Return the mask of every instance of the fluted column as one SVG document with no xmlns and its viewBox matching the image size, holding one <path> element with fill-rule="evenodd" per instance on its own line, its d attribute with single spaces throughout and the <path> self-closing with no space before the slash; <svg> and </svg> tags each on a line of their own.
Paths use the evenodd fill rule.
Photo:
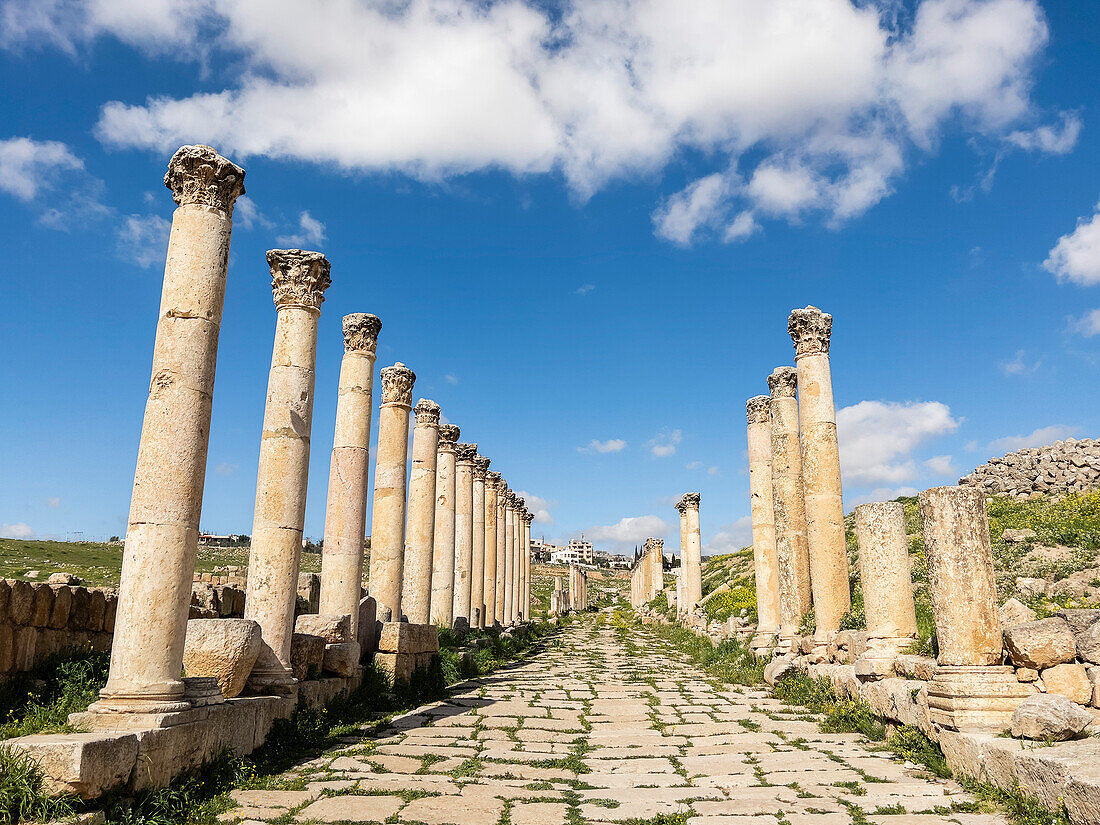
<svg viewBox="0 0 1100 825">
<path fill-rule="evenodd" d="M 779 629 L 779 592 L 775 518 L 772 477 L 772 458 L 770 408 L 770 397 L 761 395 L 749 399 L 746 408 L 749 469 L 750 505 L 758 615 L 757 630 L 752 642 L 753 649 L 760 651 L 774 646 Z"/>
<path fill-rule="evenodd" d="M 369 591 L 376 601 L 379 621 L 399 621 L 401 617 L 401 596 L 403 577 L 406 513 L 406 498 L 409 422 L 415 374 L 402 363 L 381 369 L 382 399 L 380 406 L 372 520 L 371 550 L 369 569 Z"/>
<path fill-rule="evenodd" d="M 494 608 L 496 624 L 504 625 L 505 619 L 506 585 L 507 567 L 506 563 L 507 511 L 507 502 L 510 491 L 506 483 L 502 478 L 498 484 L 497 539 L 496 550 L 497 556 L 495 607 Z"/>
<path fill-rule="evenodd" d="M 436 484 L 436 509 L 434 529 L 432 586 L 430 619 L 433 624 L 448 628 L 453 625 L 455 563 L 456 471 L 455 445 L 460 435 L 459 427 L 448 424 L 439 426 L 438 431 Z"/>
<path fill-rule="evenodd" d="M 403 614 L 411 624 L 425 624 L 429 622 L 432 581 L 438 434 L 440 406 L 429 399 L 420 399 L 414 408 L 415 418 L 412 445 L 412 465 L 408 491 L 408 505 L 401 605 Z"/>
<path fill-rule="evenodd" d="M 812 306 L 792 311 L 787 328 L 795 346 L 798 377 L 798 402 L 809 559 L 817 641 L 824 645 L 839 629 L 841 620 L 851 605 L 835 409 L 832 392 L 829 353 L 832 316 Z"/>
<path fill-rule="evenodd" d="M 515 506 L 517 499 L 514 493 L 510 489 L 506 495 L 505 506 L 505 582 L 504 615 L 503 624 L 508 625 L 512 624 L 514 616 L 514 597 L 513 582 L 515 571 L 514 563 L 515 559 Z"/>
<path fill-rule="evenodd" d="M 684 515 L 682 526 L 686 531 L 686 537 L 682 542 L 684 553 L 682 560 L 683 569 L 680 573 L 684 579 L 682 587 L 684 603 L 683 612 L 688 615 L 695 609 L 702 597 L 701 586 L 701 540 L 699 516 L 700 493 L 693 492 L 684 494 L 677 506 L 678 511 L 681 507 Z M 663 589 L 663 576 L 659 588 Z"/>
<path fill-rule="evenodd" d="M 358 619 L 361 591 L 366 515 L 372 404 L 373 372 L 380 320 L 372 314 L 358 313 L 343 317 L 344 351 L 339 380 L 334 441 L 331 457 L 322 558 L 321 587 L 319 609 L 323 615 L 350 615 L 350 625 L 353 638 L 359 638 Z"/>
<path fill-rule="evenodd" d="M 455 567 L 454 623 L 468 622 L 471 608 L 472 583 L 471 579 L 472 561 L 472 500 L 474 460 L 477 454 L 477 443 L 465 444 L 461 443 L 456 445 L 456 474 Z"/>
<path fill-rule="evenodd" d="M 330 264 L 321 253 L 298 250 L 271 250 L 267 254 L 277 315 L 274 346 L 260 448 L 254 521 L 249 559 L 245 616 L 259 623 L 264 641 L 248 682 L 253 689 L 282 688 L 293 683 L 290 654 L 305 513 L 315 375 L 317 328 L 324 292 L 330 284 Z"/>
<path fill-rule="evenodd" d="M 182 146 L 171 159 L 164 180 L 178 206 L 172 220 L 153 354 L 152 374 L 140 439 L 129 516 L 108 682 L 91 709 L 101 711 L 169 712 L 188 708 L 180 680 L 206 468 L 217 351 L 224 298 L 234 202 L 244 191 L 244 170 L 205 146 Z"/>
<path fill-rule="evenodd" d="M 486 473 L 491 460 L 476 454 L 473 464 L 472 516 L 471 607 L 469 617 L 471 627 L 485 628 L 484 574 L 485 564 L 485 511 Z"/>
<path fill-rule="evenodd" d="M 484 518 L 485 524 L 484 536 L 485 548 L 483 599 L 485 606 L 485 627 L 491 627 L 496 619 L 497 543 L 497 533 L 498 493 L 501 477 L 499 473 L 490 471 L 486 473 Z"/>
<path fill-rule="evenodd" d="M 802 465 L 798 429 L 798 411 L 796 398 L 797 372 L 791 367 L 779 367 L 769 376 L 771 431 L 773 501 L 776 530 L 776 547 L 779 575 L 780 609 L 780 646 L 783 651 L 789 650 L 791 641 L 798 633 L 801 620 L 811 607 L 810 576 L 802 477 Z"/>
</svg>

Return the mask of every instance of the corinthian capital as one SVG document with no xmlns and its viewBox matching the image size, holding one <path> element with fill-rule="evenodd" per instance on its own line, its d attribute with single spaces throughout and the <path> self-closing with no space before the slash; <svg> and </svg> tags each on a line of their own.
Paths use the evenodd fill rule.
<svg viewBox="0 0 1100 825">
<path fill-rule="evenodd" d="M 486 471 L 486 492 L 496 492 L 500 487 L 502 479 L 500 472 L 490 471 Z"/>
<path fill-rule="evenodd" d="M 474 443 L 459 443 L 455 445 L 456 453 L 456 460 L 461 463 L 472 463 L 477 455 L 478 444 Z"/>
<path fill-rule="evenodd" d="M 475 480 L 485 480 L 487 476 L 487 471 L 491 460 L 480 455 L 476 455 L 473 459 L 473 473 Z"/>
<path fill-rule="evenodd" d="M 243 181 L 245 174 L 243 169 L 215 152 L 211 147 L 203 145 L 186 145 L 179 148 L 170 160 L 164 179 L 165 186 L 172 191 L 174 201 L 179 205 L 197 204 L 221 210 L 231 215 L 235 200 L 245 192 Z"/>
<path fill-rule="evenodd" d="M 790 397 L 795 397 L 797 386 L 797 372 L 795 368 L 789 367 L 778 367 L 767 379 L 772 399 Z"/>
<path fill-rule="evenodd" d="M 274 249 L 267 252 L 267 259 L 271 273 L 274 302 L 277 308 L 300 307 L 318 312 L 324 300 L 324 292 L 331 285 L 330 264 L 322 253 L 295 249 L 286 250 Z"/>
<path fill-rule="evenodd" d="M 524 519 L 527 525 L 531 524 L 534 518 L 534 514 L 529 511 L 525 513 Z"/>
<path fill-rule="evenodd" d="M 391 404 L 408 408 L 411 407 L 413 386 L 415 381 L 415 373 L 401 362 L 397 362 L 393 366 L 382 369 L 380 373 L 382 385 L 382 404 Z"/>
<path fill-rule="evenodd" d="M 684 494 L 676 506 L 681 513 L 685 513 L 690 509 L 698 510 L 701 497 L 700 493 L 696 492 L 690 492 Z"/>
<path fill-rule="evenodd" d="M 382 325 L 380 320 L 376 315 L 365 313 L 353 313 L 343 317 L 343 331 L 346 350 L 362 352 L 373 355 L 376 351 L 378 335 Z"/>
<path fill-rule="evenodd" d="M 513 508 L 519 513 L 523 512 L 525 508 L 525 502 L 524 498 L 513 495 Z"/>
<path fill-rule="evenodd" d="M 516 495 L 512 490 L 505 488 L 502 494 L 502 498 L 505 508 L 513 508 L 516 500 Z"/>
<path fill-rule="evenodd" d="M 747 420 L 748 424 L 753 424 L 768 423 L 770 419 L 770 396 L 759 395 L 748 399 L 746 406 Z"/>
<path fill-rule="evenodd" d="M 441 424 L 438 428 L 438 448 L 453 451 L 455 444 L 460 436 L 460 430 L 458 426 L 453 424 Z"/>
<path fill-rule="evenodd" d="M 417 426 L 424 426 L 437 427 L 440 419 L 440 406 L 436 403 L 428 399 L 420 399 L 415 406 L 414 410 Z"/>
<path fill-rule="evenodd" d="M 831 334 L 832 316 L 813 306 L 808 306 L 803 309 L 796 309 L 791 312 L 788 322 L 788 331 L 794 343 L 796 353 L 796 357 L 818 354 L 828 354 Z"/>
</svg>

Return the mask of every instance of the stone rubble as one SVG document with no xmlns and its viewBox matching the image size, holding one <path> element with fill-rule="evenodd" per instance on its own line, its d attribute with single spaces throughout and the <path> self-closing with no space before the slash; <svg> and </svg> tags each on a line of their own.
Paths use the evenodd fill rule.
<svg viewBox="0 0 1100 825">
<path fill-rule="evenodd" d="M 959 484 L 977 488 L 987 495 L 1005 495 L 1024 500 L 1036 494 L 1060 494 L 1086 491 L 1100 488 L 1100 440 L 1070 438 L 1044 447 L 1023 449 L 989 461 L 958 480 Z"/>
</svg>

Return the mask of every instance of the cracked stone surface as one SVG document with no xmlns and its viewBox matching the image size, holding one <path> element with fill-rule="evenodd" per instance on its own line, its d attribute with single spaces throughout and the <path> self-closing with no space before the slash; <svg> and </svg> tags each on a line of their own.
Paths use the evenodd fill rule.
<svg viewBox="0 0 1100 825">
<path fill-rule="evenodd" d="M 448 700 L 414 709 L 371 736 L 350 737 L 320 757 L 302 763 L 282 777 L 297 790 L 234 791 L 237 806 L 221 816 L 224 822 L 390 822 L 435 825 L 577 825 L 651 820 L 659 815 L 680 815 L 692 825 L 1008 825 L 1002 814 L 975 813 L 975 800 L 956 783 L 936 778 L 897 759 L 857 734 L 822 734 L 813 714 L 784 705 L 763 690 L 722 684 L 687 663 L 683 656 L 644 628 L 622 641 L 605 614 L 584 617 L 544 643 L 544 649 L 523 662 L 458 688 Z"/>
</svg>

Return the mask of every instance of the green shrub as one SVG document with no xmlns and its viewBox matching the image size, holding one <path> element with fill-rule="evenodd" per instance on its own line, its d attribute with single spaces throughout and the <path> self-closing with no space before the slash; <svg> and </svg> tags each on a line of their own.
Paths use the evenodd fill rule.
<svg viewBox="0 0 1100 825">
<path fill-rule="evenodd" d="M 876 716 L 868 704 L 862 701 L 849 699 L 838 703 L 826 713 L 825 718 L 820 725 L 822 731 L 828 733 L 859 733 L 873 741 L 881 741 L 885 739 L 885 726 Z"/>
<path fill-rule="evenodd" d="M 735 615 L 740 615 L 742 610 L 747 610 L 746 618 L 754 624 L 757 620 L 757 607 L 755 581 L 750 584 L 739 584 L 725 591 L 712 596 L 703 607 L 709 621 L 724 621 Z"/>
<path fill-rule="evenodd" d="M 786 675 L 775 684 L 773 691 L 775 697 L 788 704 L 800 705 L 812 711 L 824 713 L 832 709 L 837 703 L 835 691 L 827 678 L 823 677 L 814 679 L 801 672 L 793 672 Z"/>
<path fill-rule="evenodd" d="M 864 605 L 864 599 L 861 586 L 857 584 L 853 588 L 851 596 L 852 602 L 850 610 L 843 615 L 839 628 L 841 630 L 851 630 L 862 629 L 866 627 L 866 621 Z"/>
<path fill-rule="evenodd" d="M 940 778 L 950 778 L 952 774 L 941 748 L 918 729 L 907 725 L 896 728 L 887 741 L 887 747 L 905 760 L 923 765 Z"/>
<path fill-rule="evenodd" d="M 92 650 L 89 646 L 60 652 L 49 657 L 30 671 L 15 675 L 0 684 L 0 740 L 38 733 L 70 731 L 67 720 L 69 714 L 84 711 L 98 696 L 99 691 L 106 683 L 110 657 L 109 652 Z"/>
</svg>

